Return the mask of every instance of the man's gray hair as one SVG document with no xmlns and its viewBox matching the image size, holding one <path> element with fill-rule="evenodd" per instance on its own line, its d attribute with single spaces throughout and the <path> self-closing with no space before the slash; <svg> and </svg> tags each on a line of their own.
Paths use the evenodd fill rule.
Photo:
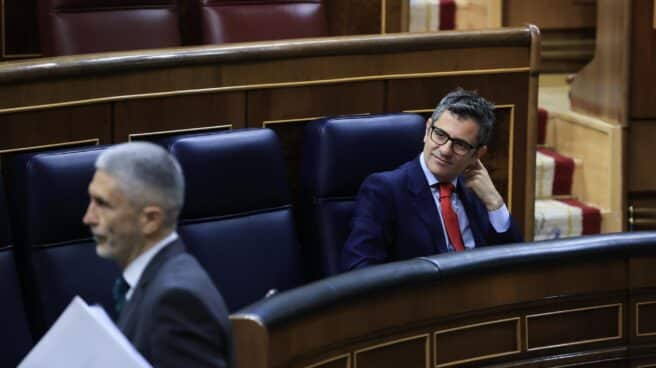
<svg viewBox="0 0 656 368">
<path fill-rule="evenodd" d="M 431 117 L 433 123 L 437 121 L 443 112 L 447 110 L 453 114 L 459 119 L 473 119 L 479 126 L 479 130 L 477 138 L 477 146 L 486 145 L 489 141 L 495 120 L 494 109 L 494 104 L 488 101 L 473 91 L 464 90 L 460 88 L 446 95 L 440 102 L 435 109 Z"/>
<path fill-rule="evenodd" d="M 102 152 L 95 162 L 96 169 L 104 171 L 117 181 L 120 189 L 134 207 L 141 208 L 151 205 L 155 205 L 163 209 L 164 215 L 163 226 L 175 228 L 179 214 L 184 203 L 184 177 L 178 161 L 163 148 L 152 143 L 142 142 L 134 142 L 115 145 Z"/>
</svg>

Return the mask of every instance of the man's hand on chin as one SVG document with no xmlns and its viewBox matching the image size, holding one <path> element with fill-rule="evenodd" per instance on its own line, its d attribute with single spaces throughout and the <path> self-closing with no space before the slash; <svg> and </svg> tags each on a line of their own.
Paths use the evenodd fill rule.
<svg viewBox="0 0 656 368">
<path fill-rule="evenodd" d="M 466 168 L 463 174 L 465 181 L 465 186 L 474 191 L 484 204 L 488 212 L 496 210 L 502 207 L 504 203 L 503 199 L 495 187 L 491 179 L 487 170 L 480 160 L 479 158 L 475 163 Z"/>
</svg>

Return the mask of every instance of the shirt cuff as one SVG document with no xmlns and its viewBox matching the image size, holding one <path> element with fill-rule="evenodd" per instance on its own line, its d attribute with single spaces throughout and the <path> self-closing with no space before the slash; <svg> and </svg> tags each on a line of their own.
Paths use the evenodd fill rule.
<svg viewBox="0 0 656 368">
<path fill-rule="evenodd" d="M 495 210 L 488 212 L 490 222 L 497 233 L 502 233 L 507 231 L 510 227 L 511 218 L 507 208 L 504 203 L 501 207 Z"/>
</svg>

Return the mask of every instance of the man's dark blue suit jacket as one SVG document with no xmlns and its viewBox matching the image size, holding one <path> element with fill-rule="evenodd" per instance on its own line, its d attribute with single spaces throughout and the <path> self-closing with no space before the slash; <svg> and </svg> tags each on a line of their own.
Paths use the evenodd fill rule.
<svg viewBox="0 0 656 368">
<path fill-rule="evenodd" d="M 376 264 L 447 252 L 448 250 L 436 205 L 418 158 L 406 163 L 395 170 L 373 174 L 367 177 L 361 186 L 357 197 L 350 235 L 342 252 L 341 264 L 344 271 Z M 490 222 L 487 210 L 476 194 L 459 181 L 456 190 L 467 215 L 476 247 L 510 243 L 522 241 L 522 236 L 512 218 L 510 227 L 505 233 L 497 233 Z"/>
</svg>

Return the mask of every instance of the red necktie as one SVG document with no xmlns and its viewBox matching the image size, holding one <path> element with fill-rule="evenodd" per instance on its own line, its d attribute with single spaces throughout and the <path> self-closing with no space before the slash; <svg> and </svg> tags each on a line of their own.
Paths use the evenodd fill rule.
<svg viewBox="0 0 656 368">
<path fill-rule="evenodd" d="M 457 216 L 451 204 L 451 195 L 454 190 L 454 186 L 450 183 L 441 183 L 438 185 L 439 189 L 439 199 L 442 217 L 449 239 L 454 248 L 458 252 L 463 251 L 464 247 Z"/>
</svg>

